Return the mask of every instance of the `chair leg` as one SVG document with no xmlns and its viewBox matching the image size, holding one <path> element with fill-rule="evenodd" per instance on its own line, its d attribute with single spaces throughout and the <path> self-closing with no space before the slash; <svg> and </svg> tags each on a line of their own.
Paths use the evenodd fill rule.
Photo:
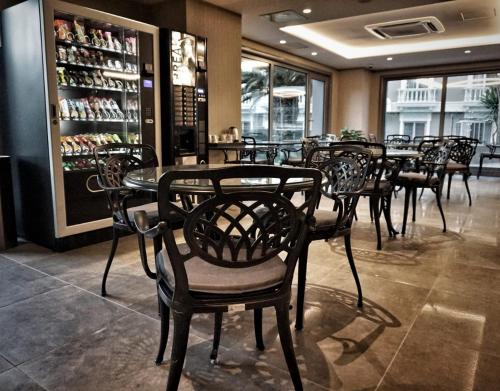
<svg viewBox="0 0 500 391">
<path fill-rule="evenodd" d="M 398 233 L 395 229 L 393 225 L 391 215 L 391 211 L 392 193 L 387 194 L 389 195 L 383 196 L 382 200 L 383 200 L 382 208 L 386 222 L 387 227 L 389 234 L 390 237 L 396 236 Z"/>
<path fill-rule="evenodd" d="M 161 323 L 161 333 L 159 349 L 157 357 L 155 361 L 156 365 L 160 365 L 163 361 L 164 353 L 167 345 L 169 332 L 170 309 L 163 301 L 158 295 L 160 311 Z"/>
<path fill-rule="evenodd" d="M 147 255 L 144 235 L 137 233 L 138 242 L 140 254 L 141 262 L 146 275 L 150 278 L 152 279 L 156 279 L 156 273 L 152 272 L 150 268 L 149 267 L 147 260 Z"/>
<path fill-rule="evenodd" d="M 419 198 L 419 200 L 422 198 L 425 188 L 423 187 L 422 186 L 421 192 Z"/>
<path fill-rule="evenodd" d="M 380 197 L 376 196 L 378 197 L 370 197 L 373 209 L 373 214 L 375 219 L 375 223 L 377 238 L 377 250 L 381 250 L 382 248 L 381 234 L 380 221 L 380 215 L 379 211 L 380 203 Z"/>
<path fill-rule="evenodd" d="M 412 190 L 412 187 L 409 187 L 409 186 L 405 188 L 405 196 L 404 211 L 403 220 L 402 235 L 404 236 L 406 232 L 406 227 L 408 211 L 410 198 Z"/>
<path fill-rule="evenodd" d="M 277 320 L 277 324 L 281 343 L 287 365 L 296 391 L 299 391 L 303 390 L 300 374 L 295 355 L 289 321 L 289 303 L 287 302 L 275 306 Z"/>
<path fill-rule="evenodd" d="M 192 315 L 191 313 L 185 313 L 173 310 L 174 329 L 174 333 L 170 364 L 170 368 L 166 390 L 169 391 L 177 391 L 181 376 L 186 353 L 189 334 L 190 323 Z"/>
<path fill-rule="evenodd" d="M 357 306 L 361 308 L 363 305 L 363 299 L 362 290 L 360 282 L 355 265 L 354 260 L 352 253 L 351 245 L 350 234 L 348 234 L 344 236 L 345 247 L 346 253 L 352 273 L 356 284 L 358 295 L 358 297 Z"/>
<path fill-rule="evenodd" d="M 472 206 L 471 196 L 469 187 L 468 182 L 469 175 L 467 174 L 463 174 L 463 178 L 465 185 L 469 200 L 469 206 Z"/>
<path fill-rule="evenodd" d="M 265 350 L 265 346 L 263 342 L 262 329 L 262 323 L 263 309 L 261 308 L 257 308 L 255 309 L 254 310 L 254 325 L 256 344 L 257 349 L 261 351 Z"/>
<path fill-rule="evenodd" d="M 105 297 L 107 295 L 106 288 L 106 283 L 108 274 L 113 260 L 115 255 L 120 236 L 120 233 L 118 229 L 113 228 L 113 235 L 112 244 L 109 256 L 106 265 L 105 270 L 103 276 L 101 288 L 101 296 Z"/>
<path fill-rule="evenodd" d="M 218 350 L 220 342 L 221 335 L 221 331 L 223 316 L 223 312 L 218 312 L 214 313 L 214 329 L 213 346 L 212 351 L 210 355 L 210 359 L 212 364 L 215 364 L 217 360 Z"/>
<path fill-rule="evenodd" d="M 443 232 L 446 232 L 446 225 L 445 216 L 442 208 L 441 199 L 441 189 L 438 187 L 436 190 L 436 198 L 439 210 L 442 218 L 443 224 Z"/>
<path fill-rule="evenodd" d="M 479 167 L 477 174 L 477 178 L 478 180 L 480 176 L 482 171 L 483 162 L 484 158 L 484 154 L 481 154 L 480 158 L 480 162 Z"/>
<path fill-rule="evenodd" d="M 372 197 L 369 197 L 369 201 L 370 217 L 372 223 L 374 221 L 373 212 L 373 202 Z"/>
<path fill-rule="evenodd" d="M 416 220 L 416 212 L 417 194 L 417 188 L 413 188 L 412 193 L 412 222 L 415 222 Z"/>
<path fill-rule="evenodd" d="M 299 258 L 298 273 L 297 303 L 296 314 L 296 319 L 295 326 L 296 330 L 302 330 L 303 326 L 304 314 L 305 288 L 306 280 L 307 262 L 308 256 L 308 248 L 310 243 L 308 240 L 304 245 L 302 252 Z"/>
<path fill-rule="evenodd" d="M 448 180 L 447 195 L 447 199 L 450 199 L 450 194 L 451 184 L 453 175 L 454 174 L 450 172 L 449 174 L 448 172 Z"/>
</svg>

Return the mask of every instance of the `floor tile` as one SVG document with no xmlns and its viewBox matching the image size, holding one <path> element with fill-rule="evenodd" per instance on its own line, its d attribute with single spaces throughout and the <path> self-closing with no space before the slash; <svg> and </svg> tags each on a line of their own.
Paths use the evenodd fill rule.
<svg viewBox="0 0 500 391">
<path fill-rule="evenodd" d="M 11 391 L 47 391 L 31 379 L 25 374 L 19 370 L 14 368 L 0 374 L 0 390 Z"/>
<path fill-rule="evenodd" d="M 412 333 L 417 333 L 423 336 L 430 335 L 444 342 L 482 351 L 500 356 L 500 303 L 495 300 L 487 300 L 481 297 L 460 295 L 439 291 L 433 291 L 419 316 L 418 316 L 412 329 Z"/>
<path fill-rule="evenodd" d="M 13 365 L 4 358 L 0 356 L 0 373 L 5 371 L 13 367 Z"/>
<path fill-rule="evenodd" d="M 410 332 L 378 390 L 382 391 L 391 390 L 440 390 L 458 391 L 473 390 L 480 355 L 478 351 L 461 347 L 442 341 L 431 336 L 423 337 L 419 334 Z"/>
<path fill-rule="evenodd" d="M 16 365 L 45 353 L 82 335 L 101 328 L 110 322 L 126 314 L 122 307 L 70 286 L 66 286 L 22 301 L 0 309 L 0 354 Z"/>
<path fill-rule="evenodd" d="M 0 307 L 2 307 L 53 289 L 60 288 L 66 284 L 58 280 L 30 268 L 21 265 L 0 256 Z"/>
</svg>

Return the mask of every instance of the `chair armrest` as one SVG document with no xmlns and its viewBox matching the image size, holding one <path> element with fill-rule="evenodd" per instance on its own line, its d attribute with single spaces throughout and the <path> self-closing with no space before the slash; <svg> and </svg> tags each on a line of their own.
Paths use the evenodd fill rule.
<svg viewBox="0 0 500 391">
<path fill-rule="evenodd" d="M 151 228 L 149 226 L 149 222 L 147 217 L 147 213 L 143 210 L 134 213 L 134 220 L 137 230 L 147 238 L 154 238 L 163 233 L 166 227 L 166 222 L 161 221 L 155 226 Z"/>
</svg>

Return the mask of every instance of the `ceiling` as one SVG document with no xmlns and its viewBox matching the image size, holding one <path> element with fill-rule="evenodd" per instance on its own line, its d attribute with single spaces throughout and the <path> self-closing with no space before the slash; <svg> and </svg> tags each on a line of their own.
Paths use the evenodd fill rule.
<svg viewBox="0 0 500 391">
<path fill-rule="evenodd" d="M 500 60 L 500 0 L 454 0 L 438 1 L 416 0 L 217 0 L 204 0 L 210 3 L 242 15 L 242 35 L 246 38 L 339 69 L 364 68 L 379 70 L 495 60 Z M 417 37 L 410 37 L 388 40 L 381 40 L 365 30 L 364 25 L 427 16 L 437 16 L 445 28 L 443 33 Z M 270 21 L 262 15 L 290 9 L 296 12 L 302 20 L 278 23 Z M 310 14 L 301 13 L 304 8 L 312 9 Z M 470 18 L 472 20 L 462 20 L 461 13 Z M 288 29 L 299 37 L 288 33 L 280 28 Z M 286 44 L 280 44 L 280 40 L 286 40 Z M 344 58 L 352 55 L 359 58 Z M 392 57 L 392 61 L 388 61 L 387 57 Z M 292 29 L 288 26 L 299 26 Z M 335 52 L 336 44 L 340 45 Z M 316 57 L 310 54 L 316 52 Z"/>
</svg>

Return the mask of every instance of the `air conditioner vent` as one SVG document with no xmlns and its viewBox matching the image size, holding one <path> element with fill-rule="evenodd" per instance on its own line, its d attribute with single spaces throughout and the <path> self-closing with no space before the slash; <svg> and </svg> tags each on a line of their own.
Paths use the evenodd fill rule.
<svg viewBox="0 0 500 391">
<path fill-rule="evenodd" d="M 435 17 L 425 17 L 423 18 L 419 18 L 387 22 L 368 25 L 364 26 L 366 30 L 375 36 L 380 39 L 394 39 L 421 36 L 430 34 L 441 33 L 445 31 L 444 27 L 440 21 Z"/>
</svg>

